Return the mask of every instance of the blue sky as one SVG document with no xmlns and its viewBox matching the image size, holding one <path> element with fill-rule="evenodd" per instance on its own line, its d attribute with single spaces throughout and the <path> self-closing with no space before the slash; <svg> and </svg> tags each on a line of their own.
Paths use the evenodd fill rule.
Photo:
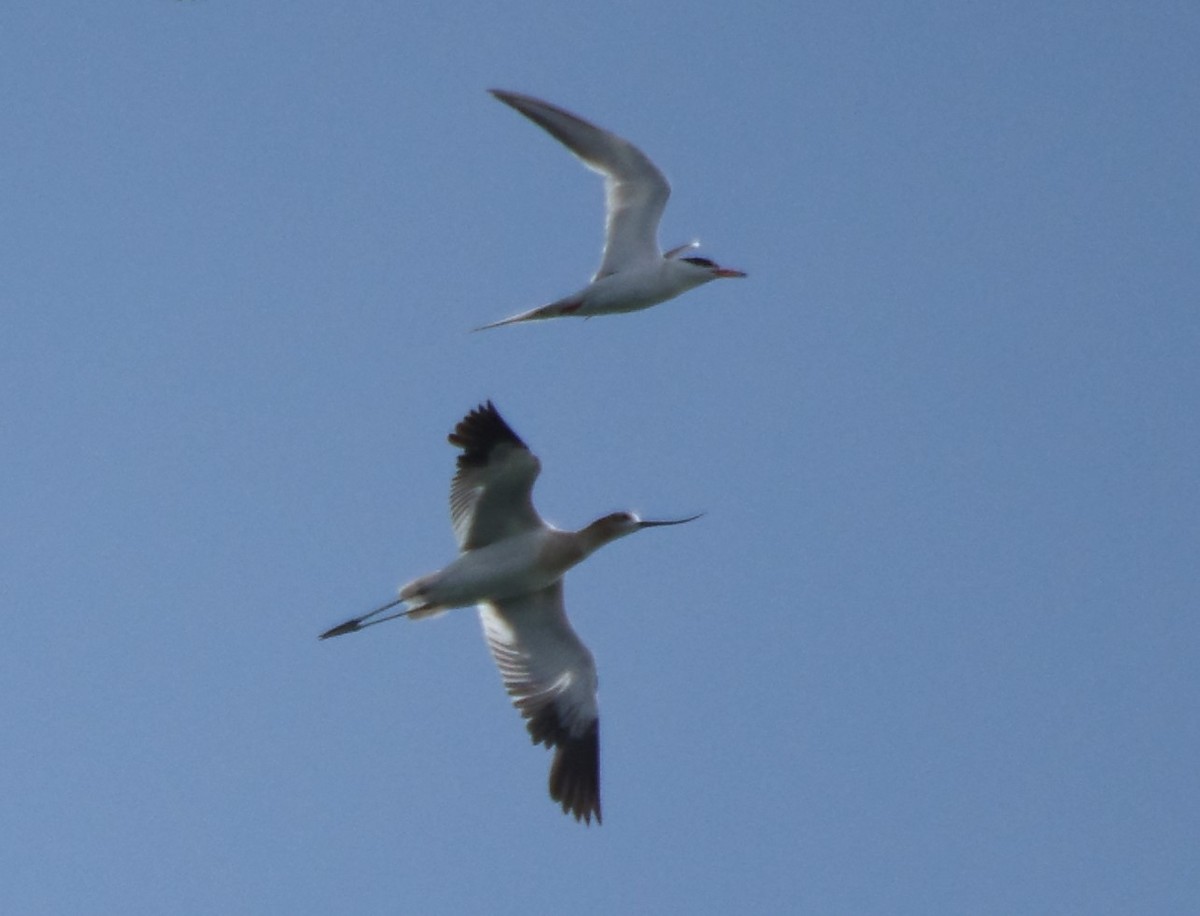
<svg viewBox="0 0 1200 916">
<path fill-rule="evenodd" d="M 19 913 L 1183 913 L 1195 906 L 1200 815 L 1197 645 L 1200 412 L 1199 14 L 1192 4 L 804 4 L 322 4 L 165 2 L 10 4 L 0 11 L 0 304 L 1 592 L 9 623 L 0 650 L 6 761 L 0 772 L 0 904 Z M 545 797 L 549 753 L 533 747 L 505 697 L 470 610 L 321 643 L 316 635 L 453 557 L 446 499 L 454 453 L 443 437 L 469 408 L 489 397 L 544 461 L 536 499 L 548 519 L 572 528 L 614 508 L 705 519 L 617 542 L 567 577 L 568 610 L 600 666 L 604 827 L 584 829 Z M 628 136 L 661 165 L 676 189 L 662 225 L 664 246 L 700 237 L 704 254 L 750 273 L 636 315 L 466 331 L 575 290 L 599 263 L 601 184 L 540 130 L 485 94 L 492 85 L 540 95 Z"/>
</svg>

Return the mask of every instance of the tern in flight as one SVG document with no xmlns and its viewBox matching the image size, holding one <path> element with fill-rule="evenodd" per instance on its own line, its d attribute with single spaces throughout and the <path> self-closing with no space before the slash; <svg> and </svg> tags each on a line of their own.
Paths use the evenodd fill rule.
<svg viewBox="0 0 1200 916">
<path fill-rule="evenodd" d="M 670 521 L 646 521 L 628 511 L 609 514 L 576 531 L 564 531 L 545 523 L 532 504 L 531 494 L 541 463 L 507 424 L 490 401 L 465 415 L 448 438 L 461 451 L 450 490 L 450 516 L 461 554 L 444 569 L 413 580 L 400 589 L 398 599 L 325 631 L 321 639 L 337 636 L 403 616 L 415 619 L 434 616 L 450 609 L 478 605 L 485 638 L 509 695 L 525 719 L 534 743 L 556 748 L 548 779 L 550 796 L 577 820 L 601 822 L 597 680 L 594 658 L 573 630 L 565 614 L 562 579 L 566 571 L 609 542 L 645 528 L 686 523 L 700 516 Z"/>
<path fill-rule="evenodd" d="M 670 299 L 714 279 L 745 277 L 742 271 L 719 266 L 708 258 L 679 256 L 699 244 L 695 241 L 662 253 L 657 240 L 659 224 L 670 193 L 670 185 L 654 163 L 631 143 L 554 105 L 529 96 L 493 89 L 490 93 L 546 130 L 592 169 L 604 175 L 606 188 L 606 221 L 605 244 L 601 266 L 587 287 L 554 302 L 476 329 L 481 330 L 519 322 L 568 316 L 585 317 L 644 309 Z"/>
</svg>

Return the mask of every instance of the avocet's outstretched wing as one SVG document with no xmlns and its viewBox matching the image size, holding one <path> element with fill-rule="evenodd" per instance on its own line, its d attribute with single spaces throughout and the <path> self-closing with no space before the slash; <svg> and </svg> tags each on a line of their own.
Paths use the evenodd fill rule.
<svg viewBox="0 0 1200 916">
<path fill-rule="evenodd" d="M 451 483 L 450 504 L 452 526 L 461 550 L 474 549 L 544 525 L 532 503 L 532 487 L 540 471 L 540 461 L 506 423 L 489 400 L 470 412 L 457 424 L 447 441 L 464 451 L 457 458 L 458 470 Z"/>
<path fill-rule="evenodd" d="M 597 687 L 594 659 L 573 630 L 564 612 L 562 580 L 544 589 L 514 598 L 481 604 L 480 614 L 487 643 L 515 706 L 528 721 L 527 726 L 534 742 L 556 749 L 549 776 L 550 797 L 561 804 L 563 811 L 590 824 L 593 815 L 601 823 Z"/>
</svg>

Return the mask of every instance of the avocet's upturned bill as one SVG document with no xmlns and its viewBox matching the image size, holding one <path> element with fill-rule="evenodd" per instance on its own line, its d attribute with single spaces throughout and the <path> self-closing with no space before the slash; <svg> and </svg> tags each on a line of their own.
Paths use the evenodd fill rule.
<svg viewBox="0 0 1200 916">
<path fill-rule="evenodd" d="M 572 629 L 564 611 L 562 578 L 566 571 L 609 542 L 647 527 L 682 524 L 700 516 L 668 521 L 644 521 L 631 512 L 610 513 L 578 531 L 564 531 L 545 523 L 532 504 L 531 493 L 541 464 L 489 401 L 466 415 L 449 436 L 450 443 L 461 449 L 450 491 L 451 522 L 461 550 L 457 559 L 441 570 L 413 580 L 400 589 L 398 598 L 372 611 L 327 630 L 320 639 L 337 636 L 403 616 L 418 620 L 454 608 L 478 605 L 485 638 L 514 704 L 525 718 L 533 741 L 556 749 L 549 776 L 549 795 L 577 820 L 601 822 L 597 680 L 593 657 Z"/>
<path fill-rule="evenodd" d="M 494 89 L 489 92 L 549 132 L 592 169 L 606 176 L 606 235 L 602 263 L 589 286 L 549 304 L 475 329 L 486 329 L 519 322 L 569 316 L 579 317 L 635 311 L 653 306 L 714 279 L 744 277 L 743 271 L 721 267 L 707 258 L 679 256 L 699 244 L 695 241 L 661 254 L 657 239 L 659 223 L 671 190 L 667 180 L 651 160 L 629 142 L 547 102 L 529 96 Z"/>
</svg>

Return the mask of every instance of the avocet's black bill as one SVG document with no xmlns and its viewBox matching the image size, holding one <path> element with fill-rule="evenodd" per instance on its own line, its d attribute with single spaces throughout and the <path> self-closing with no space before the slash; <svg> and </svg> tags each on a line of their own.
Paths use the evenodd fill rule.
<svg viewBox="0 0 1200 916">
<path fill-rule="evenodd" d="M 686 518 L 674 520 L 641 520 L 638 524 L 640 528 L 677 525 L 692 521 L 701 517 L 706 513 L 699 513 L 699 514 Z"/>
<path fill-rule="evenodd" d="M 319 636 L 321 640 L 350 633 L 381 622 L 403 616 L 407 612 L 401 612 L 376 619 L 382 613 L 403 603 L 405 599 L 398 598 L 364 615 L 350 619 L 326 631 Z"/>
</svg>

